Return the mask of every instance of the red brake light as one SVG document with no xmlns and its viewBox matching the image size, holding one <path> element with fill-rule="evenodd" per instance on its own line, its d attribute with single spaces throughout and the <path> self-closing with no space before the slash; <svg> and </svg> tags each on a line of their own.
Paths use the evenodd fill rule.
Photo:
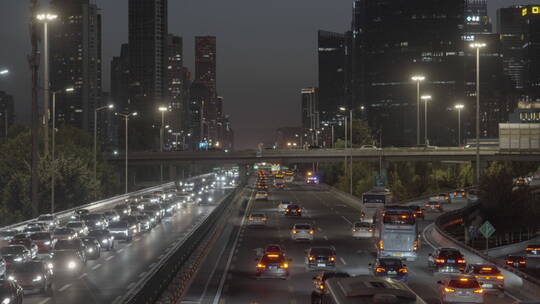
<svg viewBox="0 0 540 304">
<path fill-rule="evenodd" d="M 333 256 L 328 259 L 331 261 L 335 261 L 335 256 L 334 258 Z"/>
<path fill-rule="evenodd" d="M 278 258 L 279 256 L 279 254 L 267 254 L 267 257 L 272 258 Z"/>
<path fill-rule="evenodd" d="M 266 266 L 264 264 L 258 263 L 257 266 L 257 268 L 265 268 Z"/>
<path fill-rule="evenodd" d="M 520 259 L 519 264 L 526 264 L 526 261 L 525 260 L 521 260 Z"/>
<path fill-rule="evenodd" d="M 455 289 L 450 288 L 446 287 L 445 286 L 444 291 L 448 293 L 452 293 L 455 292 Z"/>
<path fill-rule="evenodd" d="M 398 270 L 400 271 L 398 272 L 403 273 L 408 273 L 408 269 L 406 268 L 402 268 Z"/>
<path fill-rule="evenodd" d="M 437 263 L 445 263 L 445 259 L 442 259 L 438 258 L 434 261 Z"/>
<path fill-rule="evenodd" d="M 378 245 L 380 250 L 384 250 L 383 241 L 381 240 L 380 239 Z"/>
<path fill-rule="evenodd" d="M 314 230 L 310 230 L 309 233 L 310 234 L 314 234 Z"/>
<path fill-rule="evenodd" d="M 483 289 L 479 288 L 481 289 L 478 289 L 474 290 L 474 293 L 483 294 L 484 290 L 483 292 Z"/>
<path fill-rule="evenodd" d="M 302 210 L 301 209 L 297 209 L 297 212 L 301 212 Z"/>
<path fill-rule="evenodd" d="M 377 273 L 383 272 L 387 271 L 385 269 L 381 267 L 377 267 L 376 270 Z"/>
<path fill-rule="evenodd" d="M 308 258 L 311 262 L 312 260 L 313 262 L 314 258 L 313 256 L 309 256 L 309 258 Z"/>
<path fill-rule="evenodd" d="M 460 264 L 465 264 L 466 262 L 466 260 L 464 259 L 459 259 L 457 262 Z"/>
<path fill-rule="evenodd" d="M 285 269 L 289 268 L 289 264 L 287 263 L 283 263 L 281 266 L 281 268 Z"/>
</svg>

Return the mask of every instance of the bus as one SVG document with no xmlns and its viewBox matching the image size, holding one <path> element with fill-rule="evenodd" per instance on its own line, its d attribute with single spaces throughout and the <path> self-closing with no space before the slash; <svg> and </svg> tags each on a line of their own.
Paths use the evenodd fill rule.
<svg viewBox="0 0 540 304">
<path fill-rule="evenodd" d="M 388 189 L 381 187 L 376 187 L 362 195 L 361 219 L 365 222 L 374 223 L 374 219 L 376 218 L 378 211 L 380 211 L 384 208 L 386 204 L 391 204 L 394 202 L 394 198 L 392 192 Z"/>
<path fill-rule="evenodd" d="M 376 228 L 378 258 L 387 257 L 392 257 L 404 259 L 411 261 L 416 261 L 419 245 L 418 230 L 416 218 L 412 210 L 406 206 L 386 206 L 377 219 Z"/>
<path fill-rule="evenodd" d="M 405 283 L 390 279 L 381 277 L 377 277 L 369 275 L 361 275 L 347 278 L 343 277 L 330 278 L 325 282 L 326 292 L 319 297 L 312 298 L 312 304 L 368 304 L 383 303 L 416 304 L 428 304 L 423 299 L 408 287 Z"/>
</svg>

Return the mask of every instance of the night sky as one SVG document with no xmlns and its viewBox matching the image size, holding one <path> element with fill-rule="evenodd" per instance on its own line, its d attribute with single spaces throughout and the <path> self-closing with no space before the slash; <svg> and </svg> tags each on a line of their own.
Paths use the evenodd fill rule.
<svg viewBox="0 0 540 304">
<path fill-rule="evenodd" d="M 231 115 L 237 148 L 254 148 L 258 142 L 272 140 L 275 128 L 283 126 L 300 126 L 300 91 L 302 87 L 317 86 L 317 29 L 343 32 L 350 27 L 352 0 L 198 0 L 169 0 L 169 32 L 184 37 L 185 64 L 193 73 L 194 35 L 216 35 L 218 43 L 218 91 L 225 99 L 225 112 Z M 8 67 L 12 73 L 6 78 L 0 78 L 0 89 L 15 96 L 17 123 L 28 123 L 30 108 L 30 75 L 26 59 L 30 49 L 27 27 L 29 0 L 0 0 L 0 67 Z M 119 53 L 121 43 L 127 42 L 128 15 L 127 0 L 95 0 L 102 10 L 103 22 L 103 86 L 105 91 L 109 90 L 110 59 Z M 539 3 L 540 1 L 512 0 L 489 0 L 490 14 L 495 25 L 495 8 L 514 4 Z"/>
</svg>

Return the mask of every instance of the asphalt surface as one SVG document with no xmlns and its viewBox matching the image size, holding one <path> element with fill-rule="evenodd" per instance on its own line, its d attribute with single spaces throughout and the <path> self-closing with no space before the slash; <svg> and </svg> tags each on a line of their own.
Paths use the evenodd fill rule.
<svg viewBox="0 0 540 304">
<path fill-rule="evenodd" d="M 236 227 L 230 231 L 225 232 L 220 245 L 216 245 L 203 266 L 183 300 L 184 304 L 206 303 L 221 304 L 268 304 L 287 303 L 291 304 L 310 303 L 310 296 L 313 288 L 312 279 L 318 272 L 305 270 L 305 250 L 312 246 L 335 246 L 337 254 L 337 269 L 348 272 L 353 275 L 369 273 L 368 264 L 374 261 L 376 253 L 375 245 L 372 239 L 354 240 L 351 235 L 351 223 L 358 219 L 359 213 L 340 198 L 318 186 L 297 184 L 288 185 L 284 190 L 271 190 L 271 198 L 267 201 L 255 201 L 252 196 L 250 200 L 251 212 L 264 212 L 269 218 L 267 228 L 247 228 L 241 225 L 241 214 L 236 220 Z M 439 279 L 427 267 L 427 257 L 438 245 L 432 240 L 426 241 L 422 237 L 418 260 L 414 262 L 406 262 L 409 269 L 409 286 L 430 304 L 439 303 L 439 287 L 436 283 Z M 292 258 L 290 280 L 273 279 L 255 280 L 256 250 L 272 243 L 280 244 L 286 248 L 288 257 Z M 294 223 L 312 223 L 317 229 L 313 243 L 301 243 L 290 240 L 290 228 Z M 289 200 L 298 203 L 306 213 L 300 218 L 286 217 L 276 210 L 279 200 Z M 491 294 L 486 297 L 486 304 L 512 304 L 517 298 L 506 292 L 501 298 Z M 434 220 L 439 214 L 428 213 L 425 220 L 419 221 L 419 231 L 423 232 Z M 463 203 L 456 203 L 444 207 L 448 210 L 463 208 Z"/>
<path fill-rule="evenodd" d="M 189 204 L 177 212 L 171 217 L 167 217 L 151 231 L 137 235 L 131 243 L 118 242 L 115 249 L 110 252 L 103 251 L 99 260 L 89 261 L 81 273 L 70 276 L 55 275 L 52 296 L 34 295 L 29 294 L 24 296 L 24 303 L 34 303 L 38 304 L 53 303 L 63 304 L 68 303 L 114 303 L 129 290 L 153 268 L 163 255 L 185 236 L 193 227 L 214 209 L 215 205 L 198 206 L 193 204 Z M 209 193 L 216 201 L 229 190 L 213 190 Z"/>
</svg>

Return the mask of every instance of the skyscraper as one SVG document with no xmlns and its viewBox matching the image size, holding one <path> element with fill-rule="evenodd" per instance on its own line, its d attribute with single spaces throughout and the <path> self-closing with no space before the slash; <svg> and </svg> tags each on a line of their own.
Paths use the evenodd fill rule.
<svg viewBox="0 0 540 304">
<path fill-rule="evenodd" d="M 147 116 L 150 116 L 161 101 L 162 97 L 166 96 L 167 84 L 166 77 L 168 60 L 167 59 L 168 17 L 168 0 L 129 0 L 129 42 L 130 84 L 130 96 L 131 102 L 136 107 L 146 112 Z"/>
<path fill-rule="evenodd" d="M 488 13 L 487 0 L 466 0 L 465 13 L 464 15 L 465 19 L 465 30 L 468 34 L 481 33 L 492 33 L 492 24 L 489 17 Z"/>
<path fill-rule="evenodd" d="M 501 8 L 497 10 L 497 30 L 500 35 L 503 55 L 504 69 L 505 74 L 511 79 L 514 88 L 521 91 L 525 88 L 525 53 L 523 48 L 526 30 L 526 24 L 527 18 L 522 17 L 522 10 L 525 6 L 513 6 L 506 8 Z"/>
<path fill-rule="evenodd" d="M 129 81 L 130 77 L 129 70 L 130 66 L 129 61 L 129 48 L 128 44 L 122 44 L 120 54 L 121 55 L 113 57 L 111 64 L 111 92 L 110 96 L 112 100 L 115 104 L 116 108 L 120 110 L 124 110 L 128 107 L 129 93 Z"/>
<path fill-rule="evenodd" d="M 319 30 L 318 33 L 318 55 L 319 95 L 318 108 L 320 115 L 321 122 L 328 122 L 334 119 L 334 117 L 340 106 L 347 106 L 345 98 L 346 87 L 345 83 L 346 77 L 345 69 L 346 61 L 346 40 L 344 34 Z"/>
<path fill-rule="evenodd" d="M 211 91 L 212 95 L 217 95 L 216 88 L 216 59 L 217 61 L 216 54 L 216 37 L 212 36 L 199 36 L 195 38 L 195 81 L 199 82 L 207 86 Z"/>
<path fill-rule="evenodd" d="M 100 105 L 102 90 L 101 41 L 101 16 L 98 12 L 99 8 L 88 0 L 51 0 L 51 10 L 58 12 L 58 21 L 51 24 L 50 44 L 51 56 L 51 90 L 56 91 L 63 90 L 68 87 L 72 87 L 76 90 L 71 94 L 56 94 L 56 114 L 57 124 L 63 123 L 87 130 L 93 130 L 93 122 L 94 108 Z"/>
<path fill-rule="evenodd" d="M 168 35 L 167 52 L 168 59 L 167 72 L 167 95 L 171 112 L 169 113 L 168 122 L 174 132 L 179 132 L 187 128 L 186 120 L 187 100 L 184 100 L 185 94 L 184 89 L 185 91 L 183 64 L 183 41 L 182 37 L 170 34 Z"/>
<path fill-rule="evenodd" d="M 305 88 L 301 90 L 301 111 L 302 115 L 301 119 L 303 132 L 301 132 L 303 137 L 303 134 L 309 134 L 309 138 L 306 138 L 309 143 L 313 144 L 315 143 L 314 136 L 313 136 L 317 130 L 320 126 L 319 107 L 319 89 L 311 87 L 313 88 Z"/>
<path fill-rule="evenodd" d="M 7 131 L 13 125 L 14 121 L 14 100 L 12 95 L 10 95 L 3 91 L 0 91 L 0 138 L 6 137 Z"/>
</svg>

